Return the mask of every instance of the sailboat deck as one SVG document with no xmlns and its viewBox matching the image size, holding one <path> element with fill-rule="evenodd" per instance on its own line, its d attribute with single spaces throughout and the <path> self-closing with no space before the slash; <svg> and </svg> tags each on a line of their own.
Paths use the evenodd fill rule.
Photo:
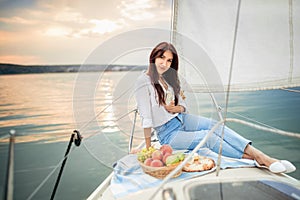
<svg viewBox="0 0 300 200">
<path fill-rule="evenodd" d="M 298 193 L 300 190 L 300 182 L 284 174 L 274 174 L 269 172 L 268 170 L 255 168 L 236 168 L 230 169 L 221 170 L 218 177 L 215 172 L 187 180 L 183 180 L 171 182 L 166 184 L 163 188 L 171 188 L 175 195 L 176 195 L 176 199 L 191 199 L 188 196 L 188 189 L 192 186 L 194 186 L 200 183 L 202 185 L 214 183 L 226 183 L 228 182 L 233 183 L 237 183 L 245 181 L 249 181 L 264 180 L 272 181 L 281 182 L 288 185 L 292 185 L 298 189 Z M 118 199 L 123 200 L 144 199 L 150 198 L 152 194 L 156 192 L 157 188 L 148 188 L 135 193 L 134 193 Z M 91 195 L 89 200 L 96 199 L 115 200 L 112 193 L 108 187 L 102 195 L 102 197 L 100 193 Z M 162 190 L 158 190 L 157 195 L 152 199 L 162 199 Z M 294 195 L 297 197 L 297 194 Z"/>
</svg>

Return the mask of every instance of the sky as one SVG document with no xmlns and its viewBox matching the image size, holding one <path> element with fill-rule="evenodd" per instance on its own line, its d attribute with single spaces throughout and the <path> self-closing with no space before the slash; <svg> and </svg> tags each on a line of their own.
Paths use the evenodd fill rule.
<svg viewBox="0 0 300 200">
<path fill-rule="evenodd" d="M 144 28 L 156 28 L 169 29 L 171 16 L 171 0 L 89 0 L 85 1 L 81 0 L 0 0 L 0 63 L 7 63 L 31 65 L 38 64 L 81 64 L 97 46 L 115 36 L 127 31 Z"/>
</svg>

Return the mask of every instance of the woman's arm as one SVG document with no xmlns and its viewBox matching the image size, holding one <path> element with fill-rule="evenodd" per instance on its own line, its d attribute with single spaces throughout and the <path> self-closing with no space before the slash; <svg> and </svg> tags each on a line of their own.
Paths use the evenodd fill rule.
<svg viewBox="0 0 300 200">
<path fill-rule="evenodd" d="M 166 105 L 164 106 L 167 111 L 171 113 L 180 113 L 185 112 L 185 107 L 181 105 L 179 105 L 175 106 L 175 104 L 173 100 L 169 105 Z"/>
<path fill-rule="evenodd" d="M 151 145 L 151 131 L 153 126 L 151 108 L 151 96 L 150 98 L 151 93 L 149 87 L 153 87 L 149 79 L 145 79 L 145 77 L 139 77 L 136 83 L 135 89 L 136 87 L 135 95 L 139 112 L 141 118 L 142 126 L 144 131 L 144 135 L 145 143 L 147 150 Z"/>
<path fill-rule="evenodd" d="M 135 90 L 135 97 L 137 104 L 137 105 L 141 119 L 143 129 L 144 128 L 153 127 L 152 117 L 151 104 L 151 96 L 150 98 L 151 93 L 149 87 L 152 87 L 150 80 L 148 80 L 143 77 L 139 77 L 136 83 Z"/>
<path fill-rule="evenodd" d="M 146 147 L 148 149 L 151 145 L 151 128 L 144 128 L 144 135 Z"/>
<path fill-rule="evenodd" d="M 146 148 L 149 149 L 150 146 L 151 148 L 151 128 L 146 128 L 142 129 L 144 130 L 144 136 Z M 141 150 L 137 148 L 135 148 L 137 149 L 133 148 L 130 153 L 135 154 L 139 152 Z"/>
</svg>

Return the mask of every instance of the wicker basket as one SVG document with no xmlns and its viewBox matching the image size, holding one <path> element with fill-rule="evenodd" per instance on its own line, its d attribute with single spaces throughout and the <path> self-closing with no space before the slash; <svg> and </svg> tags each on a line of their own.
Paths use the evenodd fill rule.
<svg viewBox="0 0 300 200">
<path fill-rule="evenodd" d="M 144 172 L 156 178 L 163 179 L 165 177 L 181 163 L 177 163 L 170 166 L 158 167 L 154 167 L 148 166 L 141 162 L 139 162 Z M 182 169 L 181 169 L 172 177 L 174 178 L 180 176 L 182 172 Z"/>
</svg>

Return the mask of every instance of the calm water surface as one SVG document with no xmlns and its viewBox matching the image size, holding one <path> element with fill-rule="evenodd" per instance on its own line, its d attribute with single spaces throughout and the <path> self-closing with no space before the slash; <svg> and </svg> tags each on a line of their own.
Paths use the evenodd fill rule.
<svg viewBox="0 0 300 200">
<path fill-rule="evenodd" d="M 108 72 L 106 73 L 85 73 L 80 79 L 76 73 L 54 74 L 10 75 L 0 77 L 0 171 L 5 173 L 0 173 L 0 195 L 3 196 L 3 192 L 7 161 L 8 145 L 8 134 L 11 129 L 16 131 L 14 182 L 14 199 L 49 199 L 51 195 L 54 185 L 70 136 L 74 129 L 79 129 L 83 137 L 83 142 L 78 148 L 73 145 L 59 186 L 56 195 L 56 199 L 86 199 L 112 170 L 112 166 L 116 160 L 127 154 L 128 150 L 128 140 L 134 115 L 132 111 L 135 106 L 132 90 L 127 90 L 133 83 L 140 72 Z M 280 129 L 295 132 L 300 132 L 300 94 L 279 90 L 267 91 L 234 93 L 230 95 L 229 117 L 241 117 L 235 114 L 242 115 Z M 254 130 L 250 128 L 235 124 L 228 124 L 244 136 L 252 140 L 255 146 L 267 153 L 280 159 L 287 159 L 291 161 L 300 169 L 300 140 L 265 132 Z M 196 113 L 208 116 L 213 116 L 213 108 L 207 94 L 192 96 L 188 94 L 188 104 L 192 113 Z M 142 134 L 138 119 L 136 130 L 134 145 L 142 141 Z M 290 174 L 296 178 L 300 179 L 300 170 Z M 91 81 L 94 87 L 90 95 Z"/>
</svg>

